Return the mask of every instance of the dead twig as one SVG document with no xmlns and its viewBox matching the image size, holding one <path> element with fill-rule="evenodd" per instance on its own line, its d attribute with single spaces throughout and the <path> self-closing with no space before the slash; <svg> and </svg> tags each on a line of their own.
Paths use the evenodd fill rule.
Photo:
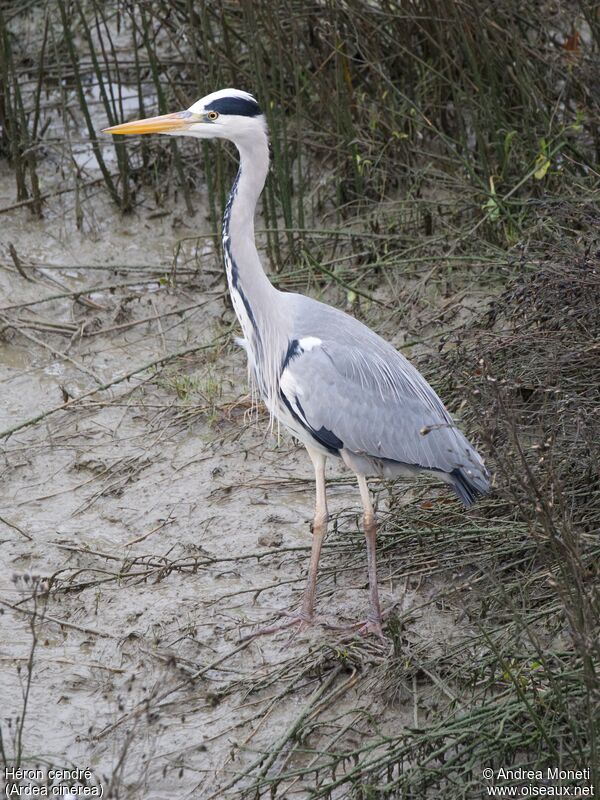
<svg viewBox="0 0 600 800">
<path fill-rule="evenodd" d="M 32 306 L 59 299 L 72 298 L 76 301 L 85 299 L 97 309 L 104 308 L 88 298 L 87 295 L 103 291 L 111 291 L 132 286 L 140 286 L 139 280 L 112 284 L 105 284 L 98 286 L 64 292 L 52 295 L 32 301 L 10 305 L 0 308 L 0 312 L 4 312 L 19 309 L 27 308 Z"/>
<path fill-rule="evenodd" d="M 52 623 L 64 628 L 69 628 L 79 632 L 96 636 L 103 638 L 115 638 L 113 634 L 84 626 L 77 625 L 66 620 L 59 619 L 45 614 L 44 617 L 44 621 Z M 34 613 L 27 609 L 11 603 L 0 598 L 0 604 L 15 611 L 31 616 Z"/>
<path fill-rule="evenodd" d="M 31 536 L 25 531 L 16 524 L 9 521 L 5 517 L 0 516 L 0 521 L 8 527 L 14 529 L 28 540 L 33 541 L 33 537 Z"/>
<path fill-rule="evenodd" d="M 6 213 L 35 203 L 44 201 L 50 198 L 74 191 L 76 187 L 70 186 L 42 194 L 38 197 L 32 197 L 9 205 L 4 207 L 0 207 L 0 214 Z M 86 182 L 77 188 L 80 188 L 92 186 L 102 182 L 104 178 L 96 178 Z"/>
<path fill-rule="evenodd" d="M 21 335 L 38 346 L 52 353 L 52 354 L 69 363 L 79 371 L 85 374 L 99 385 L 103 385 L 101 379 L 85 366 L 67 354 L 54 347 L 30 333 L 27 333 L 24 329 L 0 313 L 0 319 L 4 324 L 4 329 L 11 327 Z"/>
<path fill-rule="evenodd" d="M 215 800 L 238 783 L 241 779 L 253 773 L 257 768 L 261 768 L 258 774 L 259 779 L 266 775 L 284 747 L 295 735 L 306 719 L 312 716 L 315 711 L 315 706 L 323 697 L 344 667 L 340 664 L 334 668 L 320 685 L 313 693 L 298 716 L 276 743 L 271 746 L 268 753 L 262 755 L 257 759 L 243 772 L 239 774 L 216 792 L 210 795 L 208 800 Z M 193 795 L 199 788 L 199 783 L 191 793 Z"/>
<path fill-rule="evenodd" d="M 177 520 L 171 516 L 167 519 L 162 521 L 157 525 L 150 530 L 145 533 L 126 542 L 124 546 L 127 547 L 145 540 L 150 536 L 156 532 L 169 525 Z"/>
<path fill-rule="evenodd" d="M 23 278 L 28 281 L 32 282 L 32 278 L 25 272 L 22 264 L 15 247 L 13 243 L 9 243 L 9 253 L 14 264 L 16 269 Z"/>
<path fill-rule="evenodd" d="M 60 411 L 73 408 L 82 401 L 102 391 L 129 380 L 136 375 L 149 369 L 160 366 L 175 360 L 200 351 L 210 349 L 216 343 L 212 342 L 206 345 L 196 345 L 149 362 L 113 380 L 96 387 L 75 398 L 62 403 L 10 428 L 0 432 L 0 439 L 9 437 L 15 432 L 34 425 Z"/>
<path fill-rule="evenodd" d="M 179 682 L 170 688 L 157 695 L 154 699 L 157 703 L 157 708 L 164 704 L 166 698 L 195 681 L 206 674 L 237 653 L 249 646 L 250 641 L 245 641 L 200 669 L 192 673 L 184 680 Z M 103 738 L 114 730 L 124 722 L 136 717 L 147 710 L 149 701 L 150 700 L 146 700 L 136 706 L 133 710 L 122 716 L 114 723 L 106 727 L 96 735 L 98 739 Z"/>
</svg>

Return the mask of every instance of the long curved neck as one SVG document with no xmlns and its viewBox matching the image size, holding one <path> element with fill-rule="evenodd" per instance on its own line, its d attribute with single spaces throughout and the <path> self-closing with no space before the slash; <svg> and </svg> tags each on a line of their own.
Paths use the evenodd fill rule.
<svg viewBox="0 0 600 800">
<path fill-rule="evenodd" d="M 229 287 L 234 309 L 242 327 L 251 370 L 257 382 L 260 392 L 271 409 L 278 390 L 278 379 L 282 354 L 286 352 L 286 322 L 283 316 L 280 294 L 269 281 L 262 267 L 255 244 L 254 231 L 254 216 L 257 202 L 265 183 L 269 164 L 268 140 L 266 133 L 237 144 L 240 156 L 240 167 L 229 197 L 223 220 L 223 249 Z"/>
<path fill-rule="evenodd" d="M 249 335 L 248 321 L 258 325 L 272 301 L 272 296 L 276 291 L 268 279 L 261 264 L 255 244 L 254 219 L 257 202 L 265 183 L 269 165 L 268 141 L 266 134 L 246 142 L 237 144 L 240 157 L 240 166 L 228 200 L 223 219 L 222 236 L 228 282 L 235 309 L 247 339 Z M 239 301 L 243 307 L 239 309 Z"/>
<path fill-rule="evenodd" d="M 226 226 L 238 236 L 247 237 L 254 243 L 254 218 L 256 206 L 266 180 L 269 165 L 268 137 L 264 134 L 247 142 L 237 144 L 240 159 L 239 170 L 229 198 L 224 219 L 224 231 Z"/>
</svg>

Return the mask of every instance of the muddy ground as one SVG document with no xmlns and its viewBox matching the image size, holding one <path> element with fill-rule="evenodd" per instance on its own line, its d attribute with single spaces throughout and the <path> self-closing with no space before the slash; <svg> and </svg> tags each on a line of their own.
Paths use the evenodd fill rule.
<svg viewBox="0 0 600 800">
<path fill-rule="evenodd" d="M 186 243 L 176 277 L 171 270 L 178 240 L 210 233 L 199 201 L 195 218 L 172 202 L 163 210 L 148 201 L 123 218 L 100 190 L 88 196 L 79 226 L 72 192 L 50 198 L 39 221 L 24 206 L 3 212 L 0 221 L 0 430 L 15 432 L 2 440 L 0 519 L 1 585 L 0 699 L 6 753 L 24 766 L 89 768 L 107 796 L 125 798 L 234 797 L 261 775 L 275 780 L 282 770 L 297 767 L 298 776 L 279 787 L 277 796 L 304 798 L 325 776 L 314 772 L 334 749 L 418 724 L 433 704 L 452 702 L 453 692 L 441 681 L 419 676 L 391 695 L 383 678 L 397 641 L 355 640 L 324 624 L 291 640 L 288 632 L 250 640 L 242 637 L 298 603 L 307 569 L 313 498 L 312 468 L 305 452 L 285 434 L 270 429 L 265 412 L 253 407 L 246 380 L 245 356 L 232 342 L 238 328 L 226 300 L 223 274 L 210 236 Z M 359 526 L 359 496 L 350 474 L 331 464 L 329 501 L 333 519 L 322 559 L 318 598 L 321 622 L 341 626 L 363 617 L 367 607 L 365 551 Z M 450 648 L 461 611 L 445 601 L 447 581 L 428 576 L 428 563 L 403 569 L 383 553 L 379 564 L 383 607 L 394 607 L 414 655 Z M 5 164 L 0 171 L 0 207 L 15 203 L 13 176 Z M 385 513 L 391 495 L 400 503 L 406 486 L 375 486 L 379 511 Z M 400 343 L 406 330 L 387 330 Z"/>
</svg>

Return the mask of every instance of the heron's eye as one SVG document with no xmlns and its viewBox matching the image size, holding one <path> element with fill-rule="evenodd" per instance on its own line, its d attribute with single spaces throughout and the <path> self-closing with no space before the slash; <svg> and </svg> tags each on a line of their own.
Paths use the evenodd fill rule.
<svg viewBox="0 0 600 800">
<path fill-rule="evenodd" d="M 207 114 L 207 118 L 212 121 L 216 120 L 219 116 L 218 112 L 214 111 L 209 111 Z"/>
</svg>

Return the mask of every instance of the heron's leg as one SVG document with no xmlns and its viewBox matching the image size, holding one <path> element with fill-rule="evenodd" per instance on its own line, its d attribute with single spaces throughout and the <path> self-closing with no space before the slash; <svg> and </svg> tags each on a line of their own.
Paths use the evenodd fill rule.
<svg viewBox="0 0 600 800">
<path fill-rule="evenodd" d="M 307 450 L 314 466 L 316 486 L 316 500 L 312 534 L 312 547 L 307 582 L 303 595 L 301 606 L 299 613 L 302 619 L 310 620 L 313 614 L 315 601 L 318 566 L 323 542 L 327 532 L 328 514 L 326 496 L 325 473 L 326 456 L 318 451 L 307 446 Z"/>
<path fill-rule="evenodd" d="M 382 618 L 379 600 L 377 579 L 376 556 L 376 535 L 377 529 L 374 511 L 371 501 L 368 485 L 365 476 L 358 473 L 357 477 L 364 513 L 363 520 L 367 551 L 370 611 L 366 622 L 363 627 L 383 637 L 382 626 Z"/>
<path fill-rule="evenodd" d="M 250 634 L 241 637 L 241 641 L 252 639 L 259 636 L 271 634 L 298 625 L 298 630 L 303 630 L 310 625 L 313 617 L 316 589 L 318 565 L 323 541 L 327 532 L 328 514 L 326 499 L 325 472 L 326 456 L 312 448 L 306 447 L 314 466 L 316 483 L 316 498 L 315 513 L 313 523 L 311 555 L 308 576 L 300 607 L 296 612 L 279 612 L 288 618 L 285 622 L 260 629 Z"/>
</svg>

